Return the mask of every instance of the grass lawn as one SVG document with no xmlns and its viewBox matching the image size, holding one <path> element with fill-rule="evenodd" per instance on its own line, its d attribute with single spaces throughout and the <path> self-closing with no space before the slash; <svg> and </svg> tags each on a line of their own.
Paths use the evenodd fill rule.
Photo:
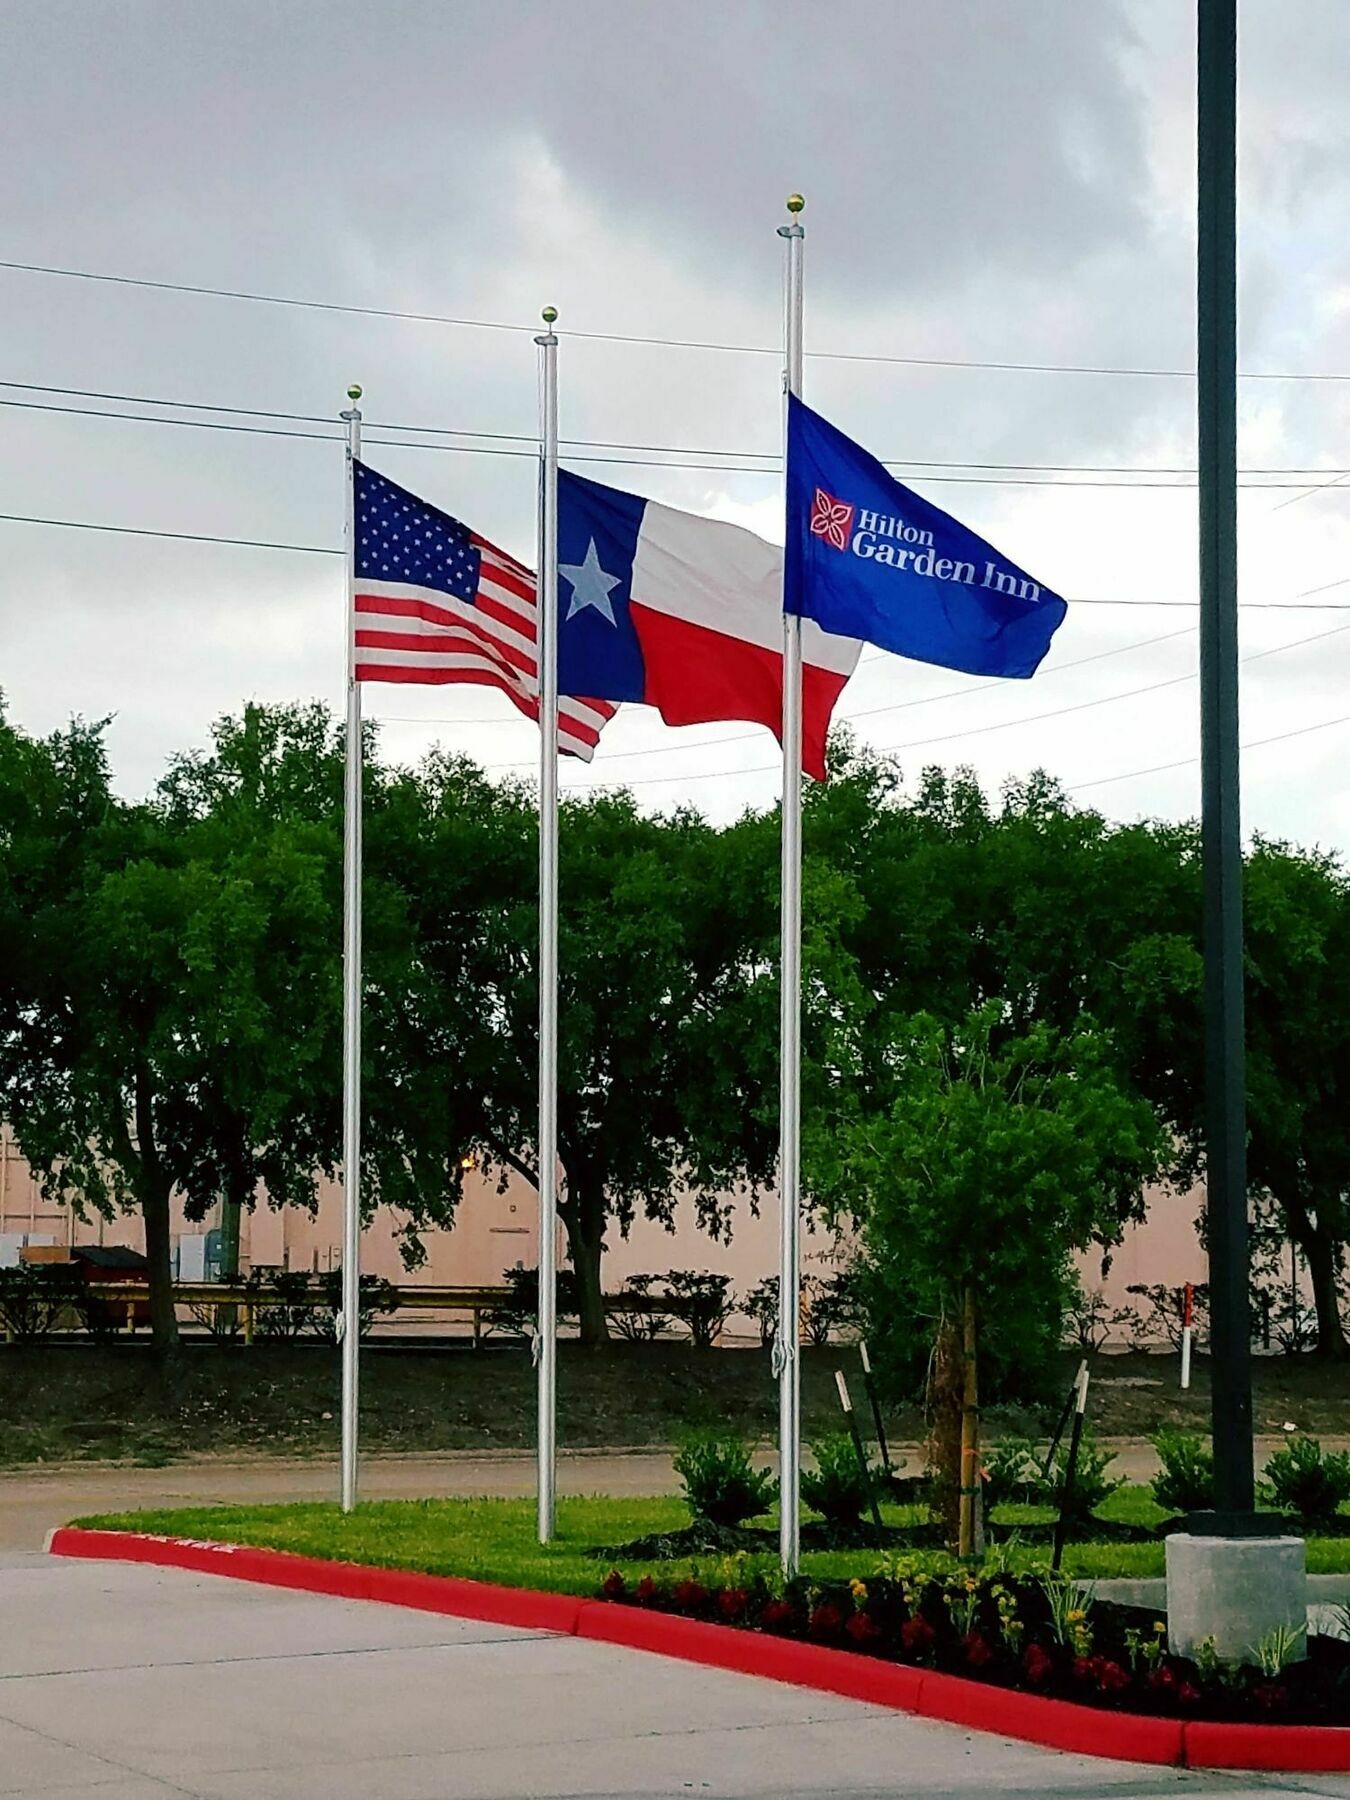
<svg viewBox="0 0 1350 1800">
<path fill-rule="evenodd" d="M 681 1500 L 590 1497 L 559 1500 L 557 1540 L 545 1548 L 535 1542 L 535 1512 L 532 1500 L 456 1499 L 367 1503 L 346 1517 L 332 1504 L 200 1508 L 102 1515 L 77 1521 L 84 1526 L 145 1531 L 283 1549 L 331 1559 L 475 1578 L 512 1585 L 583 1594 L 594 1593 L 609 1565 L 584 1553 L 591 1545 L 614 1544 L 688 1523 Z M 1164 1566 L 1163 1544 L 1070 1544 L 1065 1555 L 1066 1572 L 1088 1578 L 1161 1576 Z M 868 1574 L 878 1563 L 875 1550 L 805 1553 L 803 1571 L 822 1578 Z M 1139 1524 L 1154 1524 L 1163 1516 L 1143 1486 L 1121 1488 L 1102 1509 L 1103 1516 Z M 1312 1539 L 1308 1545 L 1308 1568 L 1314 1572 L 1350 1572 L 1350 1539 Z M 690 1571 L 691 1563 L 624 1563 L 625 1574 L 678 1575 Z M 999 1518 L 1009 1524 L 1039 1522 L 1051 1517 L 1044 1508 L 1008 1508 Z M 1049 1561 L 1049 1549 L 1027 1546 L 1015 1553 L 1017 1562 L 1032 1567 Z M 886 1507 L 882 1516 L 896 1525 L 917 1521 L 919 1509 Z M 933 1569 L 952 1566 L 951 1557 L 927 1552 L 913 1559 Z M 704 1576 L 717 1568 L 718 1557 L 699 1558 Z"/>
</svg>

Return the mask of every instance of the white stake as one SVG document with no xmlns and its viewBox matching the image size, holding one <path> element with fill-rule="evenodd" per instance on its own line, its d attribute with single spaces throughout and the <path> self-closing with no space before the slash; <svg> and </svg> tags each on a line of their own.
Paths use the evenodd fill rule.
<svg viewBox="0 0 1350 1800">
<path fill-rule="evenodd" d="M 340 1502 L 344 1514 L 353 1511 L 357 1499 L 359 1418 L 359 1301 L 361 1222 L 360 1182 L 361 1126 L 362 866 L 362 706 L 360 685 L 356 678 L 353 609 L 355 576 L 354 465 L 360 454 L 361 437 L 360 386 L 347 389 L 351 407 L 340 415 L 346 423 L 345 622 L 347 656 L 344 823 L 343 1056 L 343 1193 L 342 1311 L 338 1322 L 341 1360 L 341 1423 Z"/>
<path fill-rule="evenodd" d="M 780 1244 L 779 1315 L 774 1357 L 780 1388 L 780 1559 L 785 1576 L 796 1575 L 800 1557 L 800 1108 L 802 660 L 800 618 L 785 611 L 783 658 L 781 880 L 780 1154 L 779 1158 Z M 802 271 L 804 230 L 798 218 L 805 202 L 796 194 L 787 201 L 791 222 L 777 229 L 785 244 L 785 392 L 800 396 L 802 381 Z M 785 457 L 787 438 L 785 393 L 784 408 Z"/>
<path fill-rule="evenodd" d="M 1193 1285 L 1187 1282 L 1184 1289 L 1180 1386 L 1183 1391 L 1187 1390 L 1190 1384 L 1193 1328 Z"/>
<path fill-rule="evenodd" d="M 546 306 L 542 315 L 547 331 L 534 339 L 541 351 L 541 458 L 538 594 L 538 655 L 540 710 L 539 893 L 539 1081 L 538 1167 L 539 1219 L 537 1356 L 537 1505 L 539 1542 L 549 1543 L 555 1528 L 556 1424 L 557 981 L 558 904 L 557 657 L 557 464 L 558 458 L 556 309 Z"/>
</svg>

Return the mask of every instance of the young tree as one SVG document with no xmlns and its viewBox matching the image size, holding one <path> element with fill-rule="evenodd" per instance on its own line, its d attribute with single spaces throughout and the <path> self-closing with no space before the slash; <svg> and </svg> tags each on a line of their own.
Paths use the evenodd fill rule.
<svg viewBox="0 0 1350 1800">
<path fill-rule="evenodd" d="M 921 1014 L 895 1032 L 882 1076 L 845 1125 L 807 1135 L 807 1159 L 816 1192 L 861 1221 L 870 1341 L 893 1371 L 910 1359 L 917 1327 L 937 1347 L 939 1392 L 952 1389 L 967 1293 L 972 1293 L 982 1343 L 1007 1380 L 1033 1381 L 1058 1344 L 1065 1305 L 1072 1292 L 1072 1252 L 1115 1240 L 1162 1162 L 1167 1137 L 1151 1105 L 1123 1085 L 1102 1037 L 1084 1023 L 1062 1034 L 1043 1022 L 1008 1036 L 1006 1005 L 990 1000 L 953 1027 Z M 953 1441 L 942 1438 L 941 1486 L 950 1497 L 958 1487 Z"/>
</svg>

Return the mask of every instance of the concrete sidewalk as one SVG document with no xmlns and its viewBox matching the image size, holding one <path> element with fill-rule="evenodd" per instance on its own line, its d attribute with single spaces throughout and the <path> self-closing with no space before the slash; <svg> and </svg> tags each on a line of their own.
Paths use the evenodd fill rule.
<svg viewBox="0 0 1350 1800">
<path fill-rule="evenodd" d="M 0 1565 L 0 1793 L 44 1800 L 500 1800 L 703 1795 L 752 1800 L 899 1795 L 927 1800 L 973 1800 L 991 1793 L 1072 1800 L 1253 1799 L 1272 1791 L 1350 1797 L 1347 1777 L 1227 1777 L 1105 1762 L 1050 1752 L 824 1695 L 582 1640 L 447 1619 L 391 1607 L 288 1593 L 174 1570 L 18 1556 Z"/>
</svg>

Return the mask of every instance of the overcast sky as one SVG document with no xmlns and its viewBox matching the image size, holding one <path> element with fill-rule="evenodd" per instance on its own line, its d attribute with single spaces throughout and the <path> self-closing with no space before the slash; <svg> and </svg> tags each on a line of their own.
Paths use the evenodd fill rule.
<svg viewBox="0 0 1350 1800">
<path fill-rule="evenodd" d="M 88 272 L 495 323 L 515 330 L 377 318 L 0 269 L 0 381 L 132 397 L 130 404 L 1 386 L 3 512 L 325 547 L 341 541 L 342 459 L 338 444 L 27 408 L 39 403 L 267 427 L 267 419 L 143 406 L 139 397 L 334 419 L 349 380 L 364 384 L 369 460 L 532 562 L 538 309 L 559 307 L 562 434 L 570 439 L 677 448 L 684 463 L 742 450 L 766 470 L 780 435 L 779 356 L 567 337 L 568 330 L 772 348 L 781 341 L 780 223 L 788 191 L 806 194 L 806 398 L 881 456 L 947 466 L 905 476 L 1075 605 L 1035 681 L 991 686 L 868 651 L 840 706 L 868 742 L 898 751 L 903 768 L 970 763 L 989 784 L 1042 765 L 1113 816 L 1187 816 L 1198 808 L 1195 612 L 1196 583 L 1194 466 L 1194 5 L 1184 0 L 712 0 L 215 0 L 10 0 L 6 18 L 3 258 Z M 29 731 L 108 713 L 118 787 L 134 796 L 245 699 L 341 698 L 344 600 L 337 557 L 1 523 L 0 682 L 13 718 Z M 1350 482 L 1309 494 L 1350 465 L 1350 379 L 1245 379 L 1240 452 L 1249 480 L 1241 505 L 1242 600 L 1286 603 L 1314 588 L 1324 610 L 1244 610 L 1245 816 L 1250 829 L 1343 847 L 1350 843 L 1349 723 L 1306 729 L 1350 715 Z M 1350 9 L 1343 0 L 1248 0 L 1242 13 L 1241 362 L 1250 377 L 1350 375 Z M 652 806 L 692 799 L 720 819 L 777 794 L 773 738 L 747 725 L 668 730 L 644 708 L 623 709 L 588 772 L 569 766 L 563 785 L 627 782 Z M 438 738 L 493 767 L 529 766 L 536 738 L 503 697 L 471 689 L 367 689 L 389 755 L 412 759 Z M 779 479 L 771 472 L 581 463 L 619 486 L 781 536 Z M 479 434 L 440 451 L 384 445 L 383 423 Z M 1066 364 L 1155 373 L 1025 372 L 964 364 Z"/>
</svg>

